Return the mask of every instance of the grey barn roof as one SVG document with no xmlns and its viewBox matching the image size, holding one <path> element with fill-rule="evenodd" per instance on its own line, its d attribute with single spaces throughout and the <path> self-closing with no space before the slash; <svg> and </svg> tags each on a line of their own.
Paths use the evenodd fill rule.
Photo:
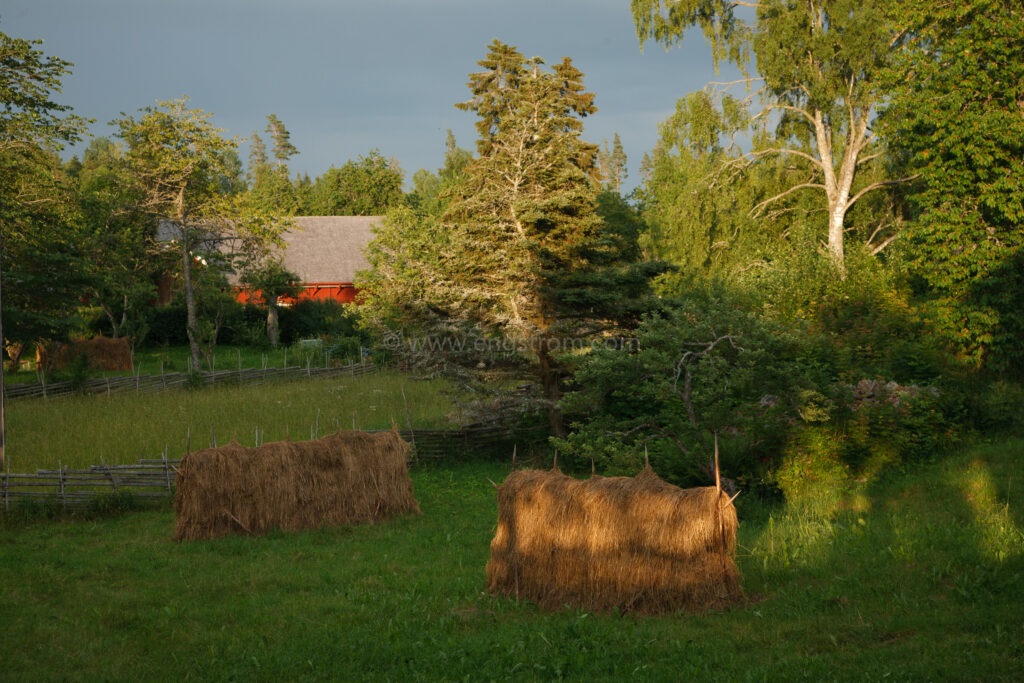
<svg viewBox="0 0 1024 683">
<path fill-rule="evenodd" d="M 355 281 L 356 272 L 370 267 L 362 249 L 374 238 L 373 229 L 382 220 L 382 216 L 300 216 L 293 218 L 294 227 L 283 235 L 284 244 L 283 257 L 285 267 L 299 275 L 301 283 L 351 283 Z M 165 242 L 177 239 L 177 232 L 170 222 L 163 220 L 158 223 L 157 239 Z M 207 248 L 215 249 L 219 248 L 216 242 L 211 242 Z M 233 273 L 228 280 L 234 284 L 237 278 Z"/>
<path fill-rule="evenodd" d="M 369 265 L 362 249 L 374 238 L 372 230 L 381 220 L 381 216 L 302 216 L 293 218 L 296 227 L 285 233 L 284 266 L 298 274 L 303 283 L 326 282 L 354 282 L 357 271 L 367 269 Z"/>
</svg>

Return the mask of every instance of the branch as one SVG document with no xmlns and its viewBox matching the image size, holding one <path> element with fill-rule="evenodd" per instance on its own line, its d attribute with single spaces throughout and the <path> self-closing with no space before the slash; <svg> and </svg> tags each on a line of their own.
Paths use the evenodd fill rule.
<svg viewBox="0 0 1024 683">
<path fill-rule="evenodd" d="M 888 186 L 893 186 L 914 180 L 922 176 L 919 172 L 899 179 L 875 182 L 867 186 L 854 195 L 848 202 L 846 206 L 847 210 L 865 194 L 873 190 Z"/>
<path fill-rule="evenodd" d="M 771 154 L 788 154 L 800 157 L 808 160 L 820 169 L 824 170 L 824 166 L 823 162 L 804 152 L 797 150 L 786 148 L 771 148 L 756 152 L 752 152 L 747 155 L 756 159 Z"/>
<path fill-rule="evenodd" d="M 808 120 L 813 126 L 815 120 L 809 112 L 804 109 L 792 105 L 774 104 L 768 104 L 765 108 L 764 113 L 773 109 L 778 109 L 795 112 Z M 760 112 L 757 116 L 761 116 Z"/>
<path fill-rule="evenodd" d="M 822 183 L 802 183 L 791 187 L 783 192 L 776 195 L 759 203 L 752 208 L 748 214 L 753 217 L 758 215 L 761 209 L 771 203 L 779 200 L 797 190 L 807 188 L 818 188 L 824 190 L 828 190 Z"/>
<path fill-rule="evenodd" d="M 898 237 L 899 233 L 894 233 L 877 246 L 873 247 L 869 244 L 865 245 L 871 250 L 872 255 L 876 255 L 882 251 L 886 247 L 891 243 Z"/>
</svg>

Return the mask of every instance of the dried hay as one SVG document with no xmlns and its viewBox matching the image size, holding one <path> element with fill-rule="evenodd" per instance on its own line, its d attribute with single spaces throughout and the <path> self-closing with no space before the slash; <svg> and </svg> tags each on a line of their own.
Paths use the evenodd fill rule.
<svg viewBox="0 0 1024 683">
<path fill-rule="evenodd" d="M 550 610 L 568 606 L 599 612 L 661 613 L 681 610 L 698 611 L 728 607 L 744 598 L 733 558 L 738 520 L 729 496 L 716 487 L 681 489 L 663 481 L 648 467 L 635 477 L 592 477 L 584 482 L 553 471 L 526 470 L 513 472 L 497 490 L 499 520 L 486 569 L 489 592 L 493 594 L 527 598 Z"/>
<path fill-rule="evenodd" d="M 126 371 L 133 370 L 131 349 L 127 338 L 108 338 L 101 335 L 91 339 L 77 339 L 65 344 L 56 344 L 38 345 L 36 354 L 37 366 L 49 369 L 66 369 L 78 356 L 85 355 L 88 361 L 88 367 L 93 370 Z"/>
<path fill-rule="evenodd" d="M 300 442 L 276 442 L 249 449 L 235 442 L 224 446 L 186 454 L 181 460 L 174 503 L 176 521 L 175 540 L 186 540 L 221 537 L 233 533 L 262 534 L 272 529 L 295 530 L 326 525 L 372 522 L 405 513 L 421 514 L 414 495 L 405 460 L 411 447 L 394 432 L 373 433 L 349 431 L 340 432 L 320 439 Z"/>
</svg>

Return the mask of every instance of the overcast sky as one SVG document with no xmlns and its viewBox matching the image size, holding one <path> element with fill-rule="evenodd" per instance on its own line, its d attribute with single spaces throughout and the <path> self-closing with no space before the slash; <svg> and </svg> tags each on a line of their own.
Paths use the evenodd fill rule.
<svg viewBox="0 0 1024 683">
<path fill-rule="evenodd" d="M 75 63 L 57 101 L 73 106 L 77 114 L 94 119 L 93 135 L 112 135 L 109 120 L 157 101 L 189 95 L 192 105 L 214 113 L 216 124 L 244 140 L 239 153 L 246 159 L 245 138 L 266 127 L 266 114 L 275 113 L 285 123 L 300 154 L 291 160 L 291 170 L 314 177 L 374 149 L 399 160 L 408 178 L 419 168 L 435 169 L 442 164 L 445 130 L 451 127 L 461 147 L 475 149 L 474 115 L 454 109 L 454 103 L 468 99 L 467 78 L 494 37 L 517 47 L 527 57 L 538 55 L 551 64 L 568 55 L 585 75 L 585 85 L 596 94 L 597 113 L 586 120 L 584 138 L 599 144 L 619 132 L 629 159 L 629 187 L 636 183 L 639 160 L 656 142 L 657 124 L 671 113 L 677 98 L 716 79 L 708 48 L 699 34 L 688 35 L 686 44 L 668 51 L 649 43 L 641 54 L 627 0 L 5 0 L 0 7 L 0 30 L 16 38 L 44 39 L 43 52 Z"/>
</svg>

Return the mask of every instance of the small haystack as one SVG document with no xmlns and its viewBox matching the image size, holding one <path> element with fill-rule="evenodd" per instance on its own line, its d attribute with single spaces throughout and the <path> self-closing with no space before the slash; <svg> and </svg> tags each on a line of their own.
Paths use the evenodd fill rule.
<svg viewBox="0 0 1024 683">
<path fill-rule="evenodd" d="M 273 529 L 295 530 L 326 525 L 372 522 L 403 513 L 421 513 L 414 497 L 406 463 L 410 446 L 393 432 L 340 432 L 320 439 L 301 442 L 277 442 L 249 449 L 234 442 L 225 446 L 185 454 L 180 465 L 174 504 L 176 519 L 175 540 L 185 540 L 221 537 L 232 533 L 261 534 Z"/>
<path fill-rule="evenodd" d="M 36 357 L 38 366 L 53 369 L 65 369 L 78 357 L 84 355 L 88 362 L 88 367 L 93 370 L 103 370 L 114 371 L 133 370 L 131 349 L 127 338 L 109 338 L 101 335 L 91 339 L 77 339 L 65 344 L 38 345 Z"/>
<path fill-rule="evenodd" d="M 623 612 L 658 613 L 680 610 L 700 611 L 728 606 L 744 598 L 733 556 L 738 520 L 729 496 L 716 487 L 681 489 L 663 481 L 648 467 L 635 477 L 592 477 L 584 482 L 554 471 L 514 471 L 497 490 L 499 520 L 486 569 L 490 593 L 529 599 L 550 610 L 567 606 L 607 613 L 616 608 Z"/>
</svg>

